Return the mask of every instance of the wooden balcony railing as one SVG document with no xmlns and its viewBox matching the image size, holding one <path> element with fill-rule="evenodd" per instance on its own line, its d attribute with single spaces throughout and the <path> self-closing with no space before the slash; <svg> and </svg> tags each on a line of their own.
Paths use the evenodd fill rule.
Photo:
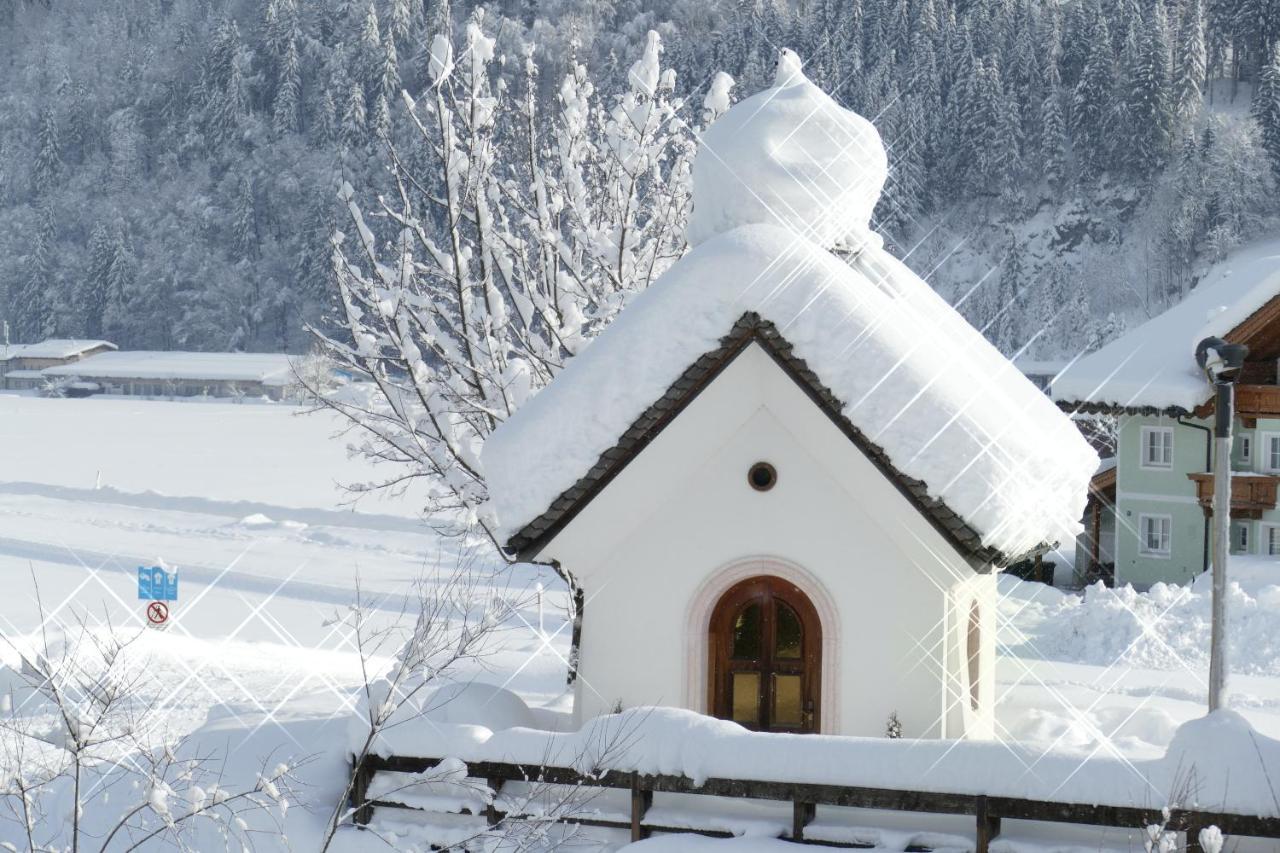
<svg viewBox="0 0 1280 853">
<path fill-rule="evenodd" d="M 1280 476 L 1237 473 L 1232 475 L 1231 492 L 1231 512 L 1232 517 L 1258 519 L 1264 511 L 1275 509 L 1277 505 L 1277 494 L 1280 483 Z M 1187 476 L 1197 484 L 1197 498 L 1206 515 L 1211 513 L 1212 498 L 1214 489 L 1214 475 L 1210 473 L 1191 473 Z"/>
</svg>

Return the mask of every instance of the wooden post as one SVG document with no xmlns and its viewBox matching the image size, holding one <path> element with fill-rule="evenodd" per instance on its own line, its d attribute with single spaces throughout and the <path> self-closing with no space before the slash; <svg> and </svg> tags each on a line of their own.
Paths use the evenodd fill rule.
<svg viewBox="0 0 1280 853">
<path fill-rule="evenodd" d="M 1201 830 L 1206 829 L 1210 824 L 1202 820 L 1190 818 L 1185 821 L 1184 830 L 1185 834 L 1184 839 L 1184 850 L 1188 853 L 1203 853 L 1200 841 L 1200 834 Z"/>
<path fill-rule="evenodd" d="M 640 783 L 640 777 L 638 773 L 633 773 L 631 785 L 631 841 L 635 842 L 647 838 L 649 834 L 642 824 L 643 818 L 652 804 L 653 796 L 652 790 L 643 788 Z"/>
<path fill-rule="evenodd" d="M 367 762 L 362 760 L 356 763 L 353 757 L 351 795 L 349 805 L 354 811 L 352 818 L 356 826 L 366 826 L 371 822 L 373 814 L 373 808 L 368 802 L 368 792 L 373 773 Z"/>
<path fill-rule="evenodd" d="M 485 814 L 487 822 L 490 827 L 496 826 L 500 820 L 499 812 L 496 807 L 496 800 L 505 780 L 498 778 L 489 778 L 486 782 L 492 793 L 492 798 L 486 807 Z"/>
<path fill-rule="evenodd" d="M 990 814 L 987 797 L 983 795 L 977 797 L 976 814 L 976 836 L 975 853 L 989 853 L 990 842 L 1000 834 L 1001 822 L 1000 816 Z"/>
<path fill-rule="evenodd" d="M 1100 494 L 1092 496 L 1090 558 L 1090 565 L 1089 570 L 1100 572 L 1100 540 L 1102 507 Z"/>
<path fill-rule="evenodd" d="M 795 801 L 793 805 L 792 841 L 800 841 L 804 839 L 804 828 L 813 821 L 816 815 L 816 804 L 807 802 Z"/>
</svg>

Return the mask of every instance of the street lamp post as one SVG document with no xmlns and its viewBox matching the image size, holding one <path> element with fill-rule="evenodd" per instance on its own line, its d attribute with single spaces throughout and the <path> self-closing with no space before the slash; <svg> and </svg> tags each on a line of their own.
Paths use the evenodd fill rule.
<svg viewBox="0 0 1280 853">
<path fill-rule="evenodd" d="M 1201 341 L 1196 348 L 1196 361 L 1215 389 L 1215 424 L 1214 489 L 1211 507 L 1214 524 L 1214 542 L 1212 572 L 1212 617 L 1208 703 L 1210 713 L 1222 707 L 1225 700 L 1227 667 L 1225 633 L 1226 625 L 1226 582 L 1230 540 L 1231 478 L 1230 464 L 1234 415 L 1234 385 L 1248 352 L 1247 346 L 1229 343 L 1212 336 Z"/>
</svg>

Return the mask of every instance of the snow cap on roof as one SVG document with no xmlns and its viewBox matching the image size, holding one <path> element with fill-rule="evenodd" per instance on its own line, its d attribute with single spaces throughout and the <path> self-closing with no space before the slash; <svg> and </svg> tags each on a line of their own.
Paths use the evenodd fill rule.
<svg viewBox="0 0 1280 853">
<path fill-rule="evenodd" d="M 1183 301 L 1094 352 L 1065 367 L 1052 383 L 1052 398 L 1066 404 L 1089 404 L 1120 409 L 1193 410 L 1207 401 L 1212 392 L 1193 355 L 1198 342 L 1209 336 L 1224 336 L 1254 313 L 1280 294 L 1280 254 L 1274 241 L 1241 250 L 1211 269 Z"/>
<path fill-rule="evenodd" d="M 42 373 L 46 376 L 72 376 L 82 378 L 254 382 L 284 386 L 293 380 L 291 356 L 278 353 L 235 353 L 168 351 L 119 351 L 97 354 L 75 363 L 47 368 Z"/>
<path fill-rule="evenodd" d="M 525 550 L 538 542 L 592 490 L 583 486 L 628 454 L 618 444 L 638 420 L 749 315 L 770 326 L 821 387 L 823 397 L 889 465 L 888 474 L 909 485 L 921 511 L 963 520 L 966 534 L 946 525 L 960 550 L 1006 560 L 1075 534 L 1098 458 L 1067 417 L 918 276 L 863 235 L 885 176 L 885 156 L 876 131 L 867 121 L 843 110 L 802 76 L 795 54 L 783 52 L 776 87 L 737 104 L 711 126 L 693 170 L 695 210 L 689 233 L 695 247 L 629 306 L 551 382 L 488 438 L 481 453 L 500 540 Z M 827 250 L 837 244 L 852 248 L 855 237 L 861 250 L 849 264 Z"/>
<path fill-rule="evenodd" d="M 604 453 L 703 355 L 715 350 L 745 312 L 756 312 L 772 324 L 842 406 L 841 414 L 886 455 L 898 472 L 925 483 L 929 497 L 940 500 L 980 537 L 982 545 L 1010 558 L 1074 534 L 1097 457 L 1069 420 L 922 280 L 881 249 L 867 248 L 850 265 L 815 244 L 775 225 L 747 225 L 709 239 L 690 252 L 630 305 L 552 381 L 487 440 L 482 457 L 502 540 L 509 541 L 590 471 Z"/>
<path fill-rule="evenodd" d="M 56 359 L 71 358 L 91 350 L 103 348 L 114 350 L 117 346 L 107 341 L 83 339 L 47 339 L 37 343 L 0 346 L 0 361 L 5 361 L 23 358 L 36 359 Z"/>
<path fill-rule="evenodd" d="M 868 225 L 887 175 L 887 156 L 878 132 L 869 121 L 842 107 L 804 76 L 799 57 L 789 49 L 780 54 L 774 86 L 740 102 L 719 117 L 703 135 L 693 166 L 693 207 L 688 226 L 689 243 L 695 246 L 744 224 L 767 224 L 786 228 L 825 248 L 856 248 L 875 238 Z"/>
</svg>

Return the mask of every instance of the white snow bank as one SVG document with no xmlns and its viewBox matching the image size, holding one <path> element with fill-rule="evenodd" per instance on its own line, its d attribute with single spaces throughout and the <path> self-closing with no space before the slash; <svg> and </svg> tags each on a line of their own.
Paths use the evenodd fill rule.
<svg viewBox="0 0 1280 853">
<path fill-rule="evenodd" d="M 712 777 L 858 786 L 1039 799 L 1074 803 L 1140 807 L 1175 804 L 1192 767 L 1197 779 L 1194 804 L 1200 808 L 1279 817 L 1280 808 L 1263 779 L 1268 768 L 1280 767 L 1280 743 L 1255 732 L 1243 718 L 1228 710 L 1181 726 L 1166 756 L 1153 760 L 1131 761 L 1102 754 L 1044 750 L 1042 746 L 980 741 L 904 740 L 750 732 L 733 723 L 673 708 L 639 708 L 590 720 L 579 732 L 559 734 L 521 728 L 496 732 L 477 726 L 409 722 L 388 731 L 375 746 L 376 753 L 576 767 L 583 771 L 599 767 L 650 774 L 683 775 L 697 783 Z M 353 731 L 352 749 L 362 746 L 364 737 Z"/>
<path fill-rule="evenodd" d="M 1066 594 L 1039 584 L 1019 583 L 1010 578 L 1001 578 L 1000 593 L 1018 613 L 1018 621 L 1028 623 L 1026 607 L 1040 608 L 1038 624 L 1029 640 L 1029 656 L 1106 666 L 1121 662 L 1122 666 L 1165 671 L 1207 667 L 1211 620 L 1210 582 L 1206 573 L 1188 587 L 1158 583 L 1142 594 L 1128 586 L 1112 589 L 1096 583 L 1079 594 Z M 1273 558 L 1232 558 L 1228 598 L 1228 656 L 1232 673 L 1280 677 L 1280 561 Z M 1237 562 L 1244 584 L 1236 581 Z M 1026 588 L 1037 588 L 1033 597 Z"/>
<path fill-rule="evenodd" d="M 1083 512 L 1087 484 L 1098 463 L 1097 456 L 1066 417 L 922 280 L 882 249 L 866 248 L 848 265 L 815 244 L 777 227 L 752 224 L 703 242 L 643 293 L 553 381 L 487 440 L 482 456 L 502 536 L 507 538 L 544 511 L 560 493 L 575 483 L 624 432 L 698 357 L 714 349 L 744 312 L 754 311 L 771 321 L 844 406 L 843 413 L 907 475 L 926 482 L 931 496 L 942 500 L 980 534 L 983 543 L 1011 556 L 1072 535 Z"/>
<path fill-rule="evenodd" d="M 375 681 L 370 687 L 370 695 L 380 708 L 390 713 L 385 724 L 392 729 L 404 725 L 415 727 L 421 724 L 499 731 L 514 728 L 536 728 L 535 714 L 518 695 L 503 688 L 479 682 L 449 682 L 437 687 L 422 684 L 415 678 L 402 679 L 393 697 L 389 679 L 385 677 Z M 362 696 L 360 710 L 352 719 L 352 741 L 362 743 L 369 732 L 367 702 Z"/>
<path fill-rule="evenodd" d="M 1109 344 L 1065 367 L 1052 382 L 1052 398 L 1065 402 L 1089 402 L 1124 407 L 1178 408 L 1189 411 L 1203 403 L 1212 393 L 1194 358 L 1196 344 L 1207 336 L 1223 336 L 1280 292 L 1280 244 L 1270 242 L 1242 250 L 1211 269 L 1197 287 L 1180 303 Z"/>
<path fill-rule="evenodd" d="M 869 222 L 887 175 L 887 156 L 878 132 L 868 120 L 842 107 L 803 75 L 797 55 L 786 49 L 781 54 L 774 86 L 742 101 L 720 116 L 704 134 L 693 167 L 693 207 L 688 226 L 689 243 L 695 246 L 744 224 L 768 224 L 782 227 L 825 248 L 839 247 L 856 248 L 869 241 L 880 244 L 869 230 Z"/>
</svg>

